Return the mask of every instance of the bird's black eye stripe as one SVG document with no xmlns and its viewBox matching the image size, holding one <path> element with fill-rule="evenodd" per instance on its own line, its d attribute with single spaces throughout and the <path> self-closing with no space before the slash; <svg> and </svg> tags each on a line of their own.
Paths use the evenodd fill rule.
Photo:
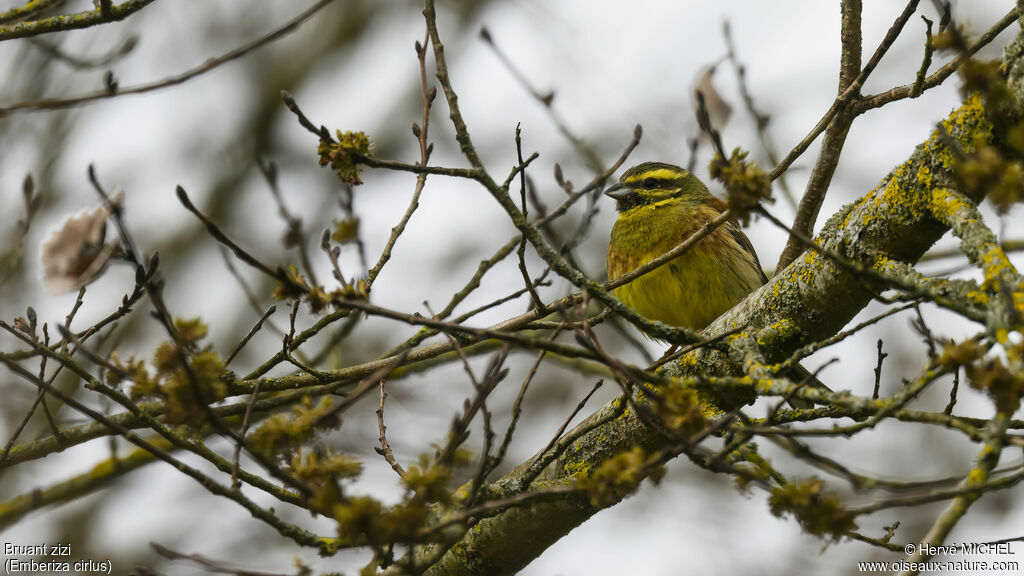
<svg viewBox="0 0 1024 576">
<path fill-rule="evenodd" d="M 645 179 L 641 182 L 644 189 L 651 190 L 657 188 L 659 184 L 659 180 L 655 178 L 650 177 Z"/>
</svg>

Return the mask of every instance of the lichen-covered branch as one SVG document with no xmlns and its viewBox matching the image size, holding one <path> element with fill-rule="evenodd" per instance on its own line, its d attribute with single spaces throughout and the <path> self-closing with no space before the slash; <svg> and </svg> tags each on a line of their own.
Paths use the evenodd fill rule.
<svg viewBox="0 0 1024 576">
<path fill-rule="evenodd" d="M 103 10 L 100 6 L 93 10 L 73 14 L 53 16 L 37 20 L 31 20 L 0 26 L 0 41 L 33 36 L 49 33 L 86 28 L 101 24 L 122 20 L 151 4 L 155 0 L 127 0 L 119 4 L 110 6 L 108 10 Z M 3 14 L 4 22 L 37 12 L 45 2 L 33 2 L 19 9 L 15 9 Z"/>
</svg>

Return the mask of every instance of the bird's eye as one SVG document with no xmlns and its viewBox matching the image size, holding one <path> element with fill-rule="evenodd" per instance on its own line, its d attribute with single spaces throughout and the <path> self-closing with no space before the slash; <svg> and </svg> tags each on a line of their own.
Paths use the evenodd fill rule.
<svg viewBox="0 0 1024 576">
<path fill-rule="evenodd" d="M 646 178 L 643 182 L 643 187 L 648 190 L 656 189 L 658 183 L 657 179 L 653 178 Z"/>
</svg>

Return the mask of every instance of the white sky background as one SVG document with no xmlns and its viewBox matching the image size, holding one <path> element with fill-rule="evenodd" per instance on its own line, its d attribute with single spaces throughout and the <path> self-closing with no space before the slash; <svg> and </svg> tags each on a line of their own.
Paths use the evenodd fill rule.
<svg viewBox="0 0 1024 576">
<path fill-rule="evenodd" d="M 654 160 L 687 164 L 687 140 L 695 133 L 689 94 L 699 69 L 726 54 L 720 24 L 728 19 L 758 107 L 773 116 L 770 129 L 780 156 L 804 136 L 833 102 L 837 85 L 839 3 L 816 0 L 780 2 L 550 1 L 493 2 L 458 34 L 447 4 L 439 5 L 440 25 L 462 111 L 489 168 L 501 178 L 515 162 L 513 130 L 521 122 L 525 153 L 541 152 L 530 173 L 551 206 L 561 194 L 550 175 L 556 160 L 577 185 L 590 177 L 545 114 L 476 35 L 481 24 L 538 89 L 557 91 L 554 105 L 572 130 L 612 162 L 640 122 L 645 136 L 629 163 Z M 255 72 L 248 57 L 175 89 L 95 104 L 69 113 L 77 121 L 52 172 L 50 202 L 28 238 L 27 257 L 38 279 L 38 249 L 48 229 L 67 214 L 97 201 L 84 176 L 87 163 L 94 162 L 104 183 L 126 189 L 129 224 L 147 253 L 182 234 L 204 234 L 173 196 L 179 183 L 202 208 L 224 166 L 252 156 L 249 126 L 255 82 L 275 79 Z M 589 520 L 530 565 L 522 574 L 680 574 L 684 564 L 691 573 L 787 574 L 851 572 L 856 560 L 898 558 L 850 541 L 828 547 L 802 534 L 795 521 L 772 518 L 763 493 L 740 494 L 725 477 L 711 476 L 679 458 L 662 487 L 643 486 L 639 494 Z M 210 496 L 190 480 L 156 463 L 117 484 L 92 533 L 89 549 L 120 557 L 142 554 L 150 539 L 186 551 L 245 561 L 250 567 L 285 572 L 298 553 L 322 570 L 356 571 L 366 555 L 343 554 L 328 561 L 286 545 L 269 549 L 246 537 L 269 532 L 232 503 Z M 412 43 L 424 35 L 418 5 L 393 1 L 356 46 L 338 53 L 292 54 L 293 58 L 318 58 L 315 74 L 299 86 L 286 86 L 315 123 L 376 134 L 402 125 L 401 145 L 390 145 L 395 158 L 412 162 L 419 156 L 406 126 L 419 121 L 418 93 L 409 91 L 418 71 Z M 418 210 L 373 291 L 375 304 L 421 313 L 425 299 L 438 309 L 515 230 L 482 188 L 431 177 Z M 124 87 L 174 74 L 263 33 L 300 11 L 293 3 L 244 3 L 221 1 L 175 2 L 164 0 L 118 26 L 70 34 L 67 46 L 99 53 L 134 32 L 143 38 L 135 54 L 112 67 Z M 875 186 L 959 101 L 956 78 L 920 97 L 870 112 L 855 123 L 818 223 Z M 908 434 L 906 428 L 885 426 L 852 440 L 814 443 L 866 473 L 923 480 L 967 472 L 975 448 L 942 431 Z M 201 316 L 211 324 L 213 338 L 226 353 L 256 319 L 207 237 L 190 260 L 167 261 L 169 306 L 180 316 Z M 440 439 L 470 386 L 455 368 L 397 382 L 389 412 L 389 438 L 401 460 L 410 461 Z M 836 357 L 842 361 L 821 376 L 832 388 L 870 394 L 876 339 L 886 340 L 885 392 L 919 369 L 922 349 L 904 313 L 808 360 L 810 368 Z M 270 138 L 289 206 L 317 231 L 338 214 L 323 195 L 334 186 L 330 174 L 316 165 L 315 142 L 280 105 Z M 415 179 L 408 175 L 368 171 L 355 200 L 371 265 L 407 204 Z M 240 243 L 285 262 L 278 243 L 283 227 L 259 177 L 251 170 L 232 213 L 221 222 Z M 36 166 L 47 151 L 32 148 L 31 138 L 52 112 L 3 118 L 9 137 L 26 139 L 0 160 L 0 238 L 11 238 L 25 166 Z M 591 383 L 553 368 L 535 387 L 548 386 L 558 408 L 532 405 L 509 459 L 517 463 L 540 448 Z M 952 542 L 971 542 L 1024 534 L 1024 517 L 1004 514 L 1021 500 L 1012 494 L 983 499 L 953 533 Z M 368 403 L 334 441 L 364 450 L 369 470 L 354 489 L 393 499 L 399 496 L 393 473 L 370 449 L 377 435 Z M 915 15 L 865 87 L 867 94 L 912 81 L 921 60 L 925 25 Z M 4 477 L 4 493 L 11 495 L 79 473 L 107 455 L 105 445 L 90 445 L 39 461 L 32 476 Z M 714 80 L 735 110 L 723 135 L 727 148 L 742 146 L 768 169 L 749 117 L 740 104 L 733 70 L 725 65 Z M 8 321 L 31 303 L 49 322 L 60 322 L 75 298 L 45 296 L 37 279 L 0 299 L 0 313 Z M 61 520 L 86 502 L 36 513 L 0 537 L 27 544 L 68 533 Z M 80 318 L 86 323 L 108 313 L 132 282 L 132 272 L 121 266 L 94 284 Z M 587 272 L 601 278 L 614 207 L 603 201 L 594 229 L 578 253 Z M 864 1 L 864 61 L 902 9 L 903 2 Z M 447 107 L 439 96 L 430 121 L 435 164 L 463 166 L 447 122 Z M 1009 1 L 960 2 L 954 14 L 978 35 L 1013 7 Z M 340 361 L 371 356 L 411 334 L 410 329 L 374 319 L 365 325 L 374 333 Z M 462 310 L 490 301 L 522 284 L 516 268 L 496 268 Z M 765 267 L 774 266 L 786 237 L 767 222 L 756 221 L 748 231 Z M 908 518 L 895 540 L 917 538 L 940 508 L 931 507 L 923 517 L 897 510 L 861 525 L 871 535 L 896 518 Z M 49 89 L 70 94 L 99 88 L 101 71 L 74 74 Z M 308 24 L 264 52 L 286 54 L 331 23 Z M 502 429 L 524 367 L 519 365 L 495 396 Z M 929 323 L 938 334 L 961 337 L 978 329 L 930 311 Z M 787 174 L 791 188 L 799 194 L 818 151 L 815 144 Z M 280 344 L 266 332 L 253 342 L 245 369 Z M 0 72 L 15 71 L 22 44 L 0 43 Z M 964 391 L 958 411 L 988 417 L 990 403 Z M 4 372 L 0 384 L 6 398 L 30 402 L 28 389 Z M 523 301 L 480 315 L 481 326 L 522 311 Z M 1019 209 L 1003 221 L 1007 238 L 1022 238 Z M 196 22 L 209 22 L 233 33 L 194 35 Z M 341 263 L 349 275 L 358 270 L 358 258 L 348 249 Z M 789 220 L 794 211 L 781 198 L 771 210 Z M 942 407 L 946 388 L 940 387 L 924 401 Z M 1013 30 L 982 55 L 997 57 Z M 551 298 L 568 290 L 564 281 L 543 292 Z M 153 343 L 137 341 L 124 346 L 143 354 Z M 330 276 L 327 263 L 314 251 L 322 279 Z M 223 156 L 203 152 L 238 143 Z M 707 151 L 696 164 L 706 181 Z M 16 423 L 0 421 L 3 440 Z M 858 504 L 874 496 L 853 494 L 846 499 Z M 8 86 L 3 101 L 23 99 Z M 812 473 L 794 463 L 792 476 Z M 920 11 L 937 20 L 929 1 Z M 286 326 L 285 305 L 274 320 Z M 185 568 L 163 568 L 169 574 L 190 573 Z M 329 534 L 329 522 L 312 524 Z M 479 430 L 469 443 L 478 448 Z"/>
</svg>

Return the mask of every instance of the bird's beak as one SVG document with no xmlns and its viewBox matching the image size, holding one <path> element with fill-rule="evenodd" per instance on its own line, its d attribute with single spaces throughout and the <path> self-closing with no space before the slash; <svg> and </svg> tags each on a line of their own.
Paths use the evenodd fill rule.
<svg viewBox="0 0 1024 576">
<path fill-rule="evenodd" d="M 627 195 L 631 193 L 632 190 L 620 183 L 616 183 L 604 191 L 604 194 L 616 200 L 623 200 Z"/>
</svg>

